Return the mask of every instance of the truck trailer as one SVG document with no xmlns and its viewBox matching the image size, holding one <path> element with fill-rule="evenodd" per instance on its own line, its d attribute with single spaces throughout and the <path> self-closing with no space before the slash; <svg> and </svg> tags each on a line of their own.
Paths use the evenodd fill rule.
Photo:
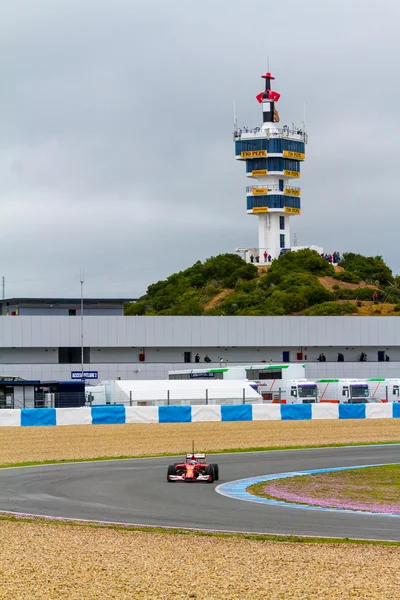
<svg viewBox="0 0 400 600">
<path fill-rule="evenodd" d="M 316 381 L 319 392 L 319 401 L 322 403 L 343 403 L 354 404 L 365 403 L 373 401 L 370 391 L 368 380 L 350 379 L 321 379 Z"/>
</svg>

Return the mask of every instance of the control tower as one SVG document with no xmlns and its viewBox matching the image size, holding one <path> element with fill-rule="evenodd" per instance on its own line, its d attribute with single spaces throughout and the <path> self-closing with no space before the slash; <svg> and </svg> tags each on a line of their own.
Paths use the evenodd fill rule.
<svg viewBox="0 0 400 600">
<path fill-rule="evenodd" d="M 253 129 L 243 128 L 234 130 L 235 156 L 237 160 L 246 161 L 246 175 L 253 183 L 246 188 L 247 213 L 258 217 L 258 248 L 237 249 L 244 253 L 245 262 L 264 263 L 278 258 L 281 253 L 291 248 L 290 233 L 290 218 L 301 213 L 300 188 L 291 185 L 291 180 L 300 178 L 300 166 L 305 157 L 305 145 L 308 139 L 303 126 L 298 128 L 286 126 L 278 127 L 279 117 L 276 106 L 281 95 L 271 89 L 271 82 L 274 78 L 269 71 L 261 77 L 265 80 L 265 90 L 255 97 L 262 107 L 262 125 Z"/>
</svg>

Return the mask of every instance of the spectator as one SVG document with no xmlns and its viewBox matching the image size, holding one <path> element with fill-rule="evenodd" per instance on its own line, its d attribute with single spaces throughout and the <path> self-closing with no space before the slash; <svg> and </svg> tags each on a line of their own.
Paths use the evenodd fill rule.
<svg viewBox="0 0 400 600">
<path fill-rule="evenodd" d="M 376 291 L 374 291 L 373 294 L 373 302 L 376 304 L 378 300 L 378 295 Z"/>
<path fill-rule="evenodd" d="M 195 363 L 199 363 L 200 361 L 200 355 L 197 353 L 195 357 Z"/>
<path fill-rule="evenodd" d="M 322 353 L 320 353 L 319 357 L 316 359 L 320 362 L 326 362 L 326 358 L 324 354 Z"/>
<path fill-rule="evenodd" d="M 342 353 L 338 353 L 338 356 L 337 361 L 340 362 L 344 362 L 344 355 Z"/>
<path fill-rule="evenodd" d="M 390 361 L 390 357 L 387 355 L 385 355 L 385 361 L 389 362 Z"/>
<path fill-rule="evenodd" d="M 366 362 L 367 360 L 367 354 L 363 352 L 362 352 L 360 356 L 360 359 L 358 359 L 362 362 Z"/>
<path fill-rule="evenodd" d="M 254 261 L 254 256 L 252 255 L 250 255 L 250 262 L 253 263 Z"/>
<path fill-rule="evenodd" d="M 268 262 L 271 263 L 272 259 L 272 257 L 269 253 L 268 258 Z"/>
<path fill-rule="evenodd" d="M 266 263 L 268 259 L 268 254 L 265 250 L 263 254 L 264 258 L 264 262 Z"/>
<path fill-rule="evenodd" d="M 207 353 L 204 359 L 204 362 L 209 363 L 213 361 L 209 358 L 209 357 Z"/>
<path fill-rule="evenodd" d="M 260 258 L 258 254 L 255 258 L 257 263 L 259 263 L 259 260 Z"/>
</svg>

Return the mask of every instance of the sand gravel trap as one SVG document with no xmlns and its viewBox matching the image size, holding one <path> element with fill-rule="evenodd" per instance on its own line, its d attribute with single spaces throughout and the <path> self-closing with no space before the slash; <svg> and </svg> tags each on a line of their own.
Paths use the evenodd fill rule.
<svg viewBox="0 0 400 600">
<path fill-rule="evenodd" d="M 394 547 L 297 544 L 233 539 L 121 531 L 28 523 L 0 522 L 0 543 L 2 557 L 0 565 L 0 598 L 6 600 L 31 599 L 106 600 L 110 599 L 177 600 L 183 599 L 210 600 L 254 600 L 369 599 L 374 600 L 399 598 L 400 584 L 400 548 Z"/>
<path fill-rule="evenodd" d="M 184 453 L 191 448 L 193 438 L 197 449 L 206 451 L 222 449 L 275 446 L 273 447 L 343 443 L 376 442 L 400 440 L 400 419 L 362 419 L 364 420 L 294 421 L 263 421 L 224 423 L 220 422 L 179 424 L 146 424 L 100 425 L 50 427 L 0 427 L 0 464 L 30 461 L 61 460 L 83 458 L 155 455 L 162 453 Z"/>
</svg>

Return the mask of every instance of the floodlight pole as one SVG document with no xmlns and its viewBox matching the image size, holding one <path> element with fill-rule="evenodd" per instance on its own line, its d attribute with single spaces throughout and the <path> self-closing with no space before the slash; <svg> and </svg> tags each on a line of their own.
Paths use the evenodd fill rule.
<svg viewBox="0 0 400 600">
<path fill-rule="evenodd" d="M 81 377 L 83 382 L 85 381 L 84 372 L 84 343 L 83 320 L 83 294 L 84 274 L 83 269 L 82 269 L 80 274 L 81 296 L 80 320 L 81 347 Z"/>
</svg>

